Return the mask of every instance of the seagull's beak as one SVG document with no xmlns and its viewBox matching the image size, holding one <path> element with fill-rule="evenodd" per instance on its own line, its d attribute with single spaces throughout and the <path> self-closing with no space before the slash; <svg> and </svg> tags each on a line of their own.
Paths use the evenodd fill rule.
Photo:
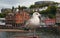
<svg viewBox="0 0 60 38">
<path fill-rule="evenodd" d="M 41 19 L 41 15 L 39 15 L 39 19 Z"/>
<path fill-rule="evenodd" d="M 39 19 L 41 19 L 41 16 L 39 16 Z"/>
</svg>

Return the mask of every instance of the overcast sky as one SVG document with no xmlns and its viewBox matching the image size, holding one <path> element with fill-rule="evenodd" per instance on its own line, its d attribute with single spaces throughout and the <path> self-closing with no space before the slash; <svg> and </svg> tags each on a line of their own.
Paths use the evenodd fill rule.
<svg viewBox="0 0 60 38">
<path fill-rule="evenodd" d="M 35 3 L 33 2 L 40 1 L 47 1 L 45 0 L 0 0 L 0 9 L 3 8 L 11 8 L 12 6 L 17 7 L 18 5 L 23 6 L 29 7 L 31 5 Z M 60 2 L 60 0 L 48 0 L 51 1 Z"/>
</svg>

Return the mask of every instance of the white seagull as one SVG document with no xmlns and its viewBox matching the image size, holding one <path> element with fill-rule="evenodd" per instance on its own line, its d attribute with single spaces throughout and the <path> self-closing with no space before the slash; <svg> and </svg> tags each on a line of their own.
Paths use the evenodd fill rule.
<svg viewBox="0 0 60 38">
<path fill-rule="evenodd" d="M 41 18 L 41 14 L 37 13 L 39 12 L 34 12 L 31 18 L 26 22 L 25 27 L 27 28 L 34 29 L 34 37 L 35 35 L 35 29 L 38 27 L 40 27 Z"/>
</svg>

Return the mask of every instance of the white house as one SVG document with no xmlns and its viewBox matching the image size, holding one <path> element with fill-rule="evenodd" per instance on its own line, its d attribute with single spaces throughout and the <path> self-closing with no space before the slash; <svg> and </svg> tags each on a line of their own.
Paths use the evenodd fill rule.
<svg viewBox="0 0 60 38">
<path fill-rule="evenodd" d="M 5 25 L 5 18 L 0 18 L 0 25 Z"/>
</svg>

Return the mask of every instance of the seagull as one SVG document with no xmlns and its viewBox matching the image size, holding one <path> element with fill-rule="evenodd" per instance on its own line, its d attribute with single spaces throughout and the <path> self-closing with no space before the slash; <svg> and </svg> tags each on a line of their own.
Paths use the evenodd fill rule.
<svg viewBox="0 0 60 38">
<path fill-rule="evenodd" d="M 35 35 L 35 29 L 39 27 L 40 27 L 41 18 L 41 14 L 37 13 L 39 12 L 34 12 L 31 18 L 26 22 L 25 27 L 30 29 L 34 29 L 34 37 Z"/>
</svg>

